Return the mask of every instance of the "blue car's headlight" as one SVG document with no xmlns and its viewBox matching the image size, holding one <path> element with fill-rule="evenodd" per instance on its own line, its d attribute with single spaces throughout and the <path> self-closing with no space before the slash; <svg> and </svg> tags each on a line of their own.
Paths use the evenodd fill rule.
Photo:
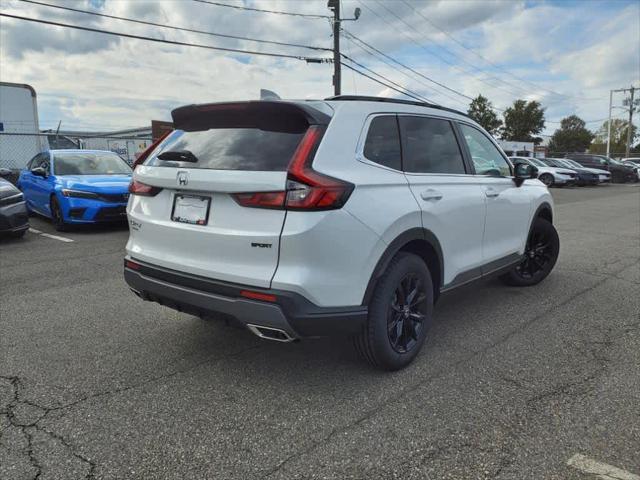
<svg viewBox="0 0 640 480">
<path fill-rule="evenodd" d="M 66 189 L 62 189 L 61 191 L 64 196 L 68 197 L 72 197 L 92 199 L 98 199 L 99 197 L 96 193 L 78 190 Z"/>
</svg>

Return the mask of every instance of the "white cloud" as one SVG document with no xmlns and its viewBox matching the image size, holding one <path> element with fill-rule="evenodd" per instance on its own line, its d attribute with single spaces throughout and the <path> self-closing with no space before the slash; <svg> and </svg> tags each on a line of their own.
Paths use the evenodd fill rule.
<svg viewBox="0 0 640 480">
<path fill-rule="evenodd" d="M 625 9 L 598 3 L 591 9 L 519 2 L 411 1 L 415 10 L 468 46 L 529 83 L 503 73 L 428 23 L 402 1 L 385 2 L 344 0 L 344 16 L 349 16 L 357 5 L 364 9 L 358 22 L 344 22 L 344 27 L 362 39 L 440 83 L 472 97 L 481 92 L 503 108 L 516 98 L 539 99 L 547 108 L 547 118 L 556 119 L 575 112 L 589 120 L 606 116 L 609 89 L 625 86 L 640 79 L 638 59 L 640 6 L 630 2 Z M 285 98 L 320 98 L 332 95 L 331 64 L 307 64 L 301 61 L 234 55 L 221 52 L 138 41 L 35 24 L 2 18 L 0 32 L 0 79 L 33 85 L 37 89 L 43 128 L 55 125 L 60 118 L 69 125 L 147 126 L 151 118 L 168 118 L 170 109 L 185 103 L 257 98 L 260 87 L 275 91 Z M 250 12 L 189 2 L 122 1 L 106 0 L 102 13 L 235 35 L 331 47 L 331 31 L 329 21 Z M 0 0 L 4 12 L 154 37 L 234 48 L 312 56 L 331 57 L 330 53 L 180 32 L 42 7 L 9 0 Z M 375 61 L 354 44 L 343 39 L 343 51 L 388 78 L 438 102 L 457 108 L 465 108 L 468 101 L 400 68 Z M 309 1 L 274 0 L 245 3 L 261 8 L 329 15 L 325 0 Z M 352 94 L 355 86 L 359 94 L 398 96 L 397 92 L 356 75 L 343 69 L 343 92 Z M 96 9 L 86 2 L 57 2 L 75 8 Z M 581 101 L 584 97 L 602 99 L 597 101 Z"/>
</svg>

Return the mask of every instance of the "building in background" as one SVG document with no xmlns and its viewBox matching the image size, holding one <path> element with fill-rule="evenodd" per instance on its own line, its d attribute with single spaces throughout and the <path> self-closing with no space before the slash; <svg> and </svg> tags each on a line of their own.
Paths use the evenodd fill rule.
<svg viewBox="0 0 640 480">
<path fill-rule="evenodd" d="M 31 85 L 0 82 L 0 167 L 15 170 L 23 169 L 30 159 L 38 153 L 49 148 L 47 137 L 39 134 L 39 126 L 36 91 Z"/>
</svg>

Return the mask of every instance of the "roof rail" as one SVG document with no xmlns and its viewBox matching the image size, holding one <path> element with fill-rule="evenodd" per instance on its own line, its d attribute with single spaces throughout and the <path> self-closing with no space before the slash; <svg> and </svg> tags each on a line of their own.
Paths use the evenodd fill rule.
<svg viewBox="0 0 640 480">
<path fill-rule="evenodd" d="M 337 95 L 335 96 L 328 97 L 324 100 L 331 101 L 368 101 L 390 103 L 394 103 L 419 106 L 437 109 L 455 113 L 463 116 L 468 117 L 468 114 L 457 110 L 432 103 L 426 102 L 422 102 L 384 97 L 353 95 Z"/>
</svg>

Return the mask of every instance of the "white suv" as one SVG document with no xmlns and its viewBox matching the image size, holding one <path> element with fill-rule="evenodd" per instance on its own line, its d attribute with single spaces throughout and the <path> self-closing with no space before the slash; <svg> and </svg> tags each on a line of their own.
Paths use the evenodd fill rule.
<svg viewBox="0 0 640 480">
<path fill-rule="evenodd" d="M 511 285 L 534 285 L 546 277 L 554 267 L 559 251 L 558 235 L 553 225 L 553 201 L 546 187 L 536 179 L 535 167 L 524 164 L 514 168 L 492 138 L 463 113 L 432 105 L 371 97 L 340 96 L 321 101 L 257 101 L 184 106 L 172 112 L 175 130 L 152 149 L 134 172 L 128 209 L 130 237 L 126 247 L 125 280 L 139 297 L 202 317 L 216 316 L 234 319 L 262 338 L 283 341 L 338 334 L 352 336 L 360 353 L 374 365 L 391 370 L 406 366 L 416 356 L 426 337 L 436 299 L 441 293 L 495 273 Z"/>
</svg>

